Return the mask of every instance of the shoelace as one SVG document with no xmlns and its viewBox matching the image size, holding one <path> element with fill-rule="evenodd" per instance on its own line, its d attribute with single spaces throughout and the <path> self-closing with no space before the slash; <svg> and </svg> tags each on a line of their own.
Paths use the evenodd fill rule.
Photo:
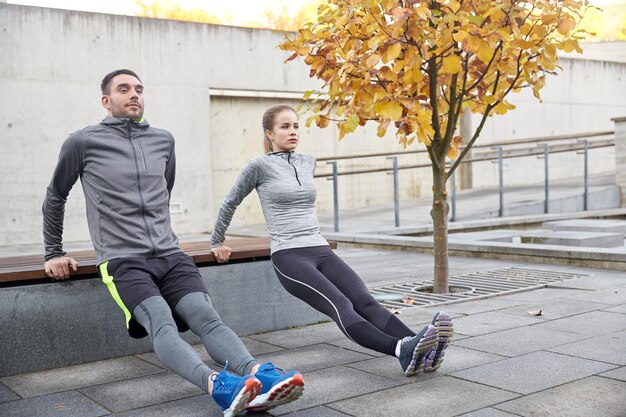
<svg viewBox="0 0 626 417">
<path fill-rule="evenodd" d="M 415 336 L 405 336 L 401 341 L 401 347 L 402 347 L 412 340 Z"/>
<path fill-rule="evenodd" d="M 239 377 L 226 373 L 227 368 L 228 364 L 228 361 L 226 361 L 224 368 L 219 374 L 212 374 L 211 379 L 214 383 L 213 392 L 220 391 L 228 390 L 230 385 L 239 381 Z"/>
<path fill-rule="evenodd" d="M 261 371 L 261 372 L 266 373 L 273 376 L 279 376 L 282 374 L 279 372 L 286 373 L 283 369 L 276 367 L 273 363 L 269 362 L 267 364 L 267 368 Z"/>
</svg>

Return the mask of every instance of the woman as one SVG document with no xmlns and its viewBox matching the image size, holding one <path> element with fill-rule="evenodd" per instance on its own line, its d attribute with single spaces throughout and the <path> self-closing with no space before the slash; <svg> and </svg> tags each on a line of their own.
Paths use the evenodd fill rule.
<svg viewBox="0 0 626 417">
<path fill-rule="evenodd" d="M 211 248 L 218 262 L 227 262 L 232 250 L 223 244 L 227 228 L 238 205 L 255 188 L 258 193 L 271 240 L 271 261 L 279 280 L 287 291 L 333 319 L 347 337 L 362 346 L 382 353 L 397 356 L 405 376 L 413 375 L 421 370 L 428 372 L 438 369 L 441 364 L 448 341 L 453 333 L 452 324 L 448 315 L 442 311 L 436 314 L 431 324 L 416 334 L 372 297 L 360 277 L 334 253 L 321 235 L 315 210 L 316 188 L 314 182 L 315 157 L 295 153 L 299 140 L 299 126 L 297 112 L 287 104 L 270 107 L 265 113 L 262 121 L 266 154 L 252 160 L 243 170 L 220 208 L 211 240 Z"/>
</svg>

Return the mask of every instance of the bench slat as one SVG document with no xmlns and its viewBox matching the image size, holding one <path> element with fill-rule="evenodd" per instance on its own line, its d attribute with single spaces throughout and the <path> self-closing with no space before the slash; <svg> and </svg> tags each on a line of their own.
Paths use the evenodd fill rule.
<svg viewBox="0 0 626 417">
<path fill-rule="evenodd" d="M 0 283 L 16 282 L 30 280 L 49 280 L 43 269 L 44 260 L 42 255 L 26 255 L 0 258 Z M 236 260 L 260 257 L 266 257 L 270 255 L 270 243 L 269 238 L 252 238 L 230 239 L 224 242 L 234 250 L 231 259 Z M 210 250 L 210 243 L 206 240 L 196 242 L 185 242 L 180 245 L 182 250 L 194 259 L 195 263 L 209 263 L 216 262 L 214 256 Z M 77 260 L 79 264 L 77 272 L 72 272 L 72 276 L 92 274 L 96 273 L 96 262 L 94 250 L 83 250 L 69 253 L 67 255 Z"/>
<path fill-rule="evenodd" d="M 42 255 L 25 255 L 0 258 L 0 283 L 7 283 L 31 280 L 49 280 L 43 269 L 44 260 Z M 233 249 L 231 260 L 243 260 L 270 256 L 270 240 L 266 237 L 258 237 L 254 238 L 239 238 L 226 240 L 225 244 Z M 196 264 L 216 263 L 215 257 L 210 250 L 210 243 L 207 241 L 181 242 L 181 249 L 193 259 Z M 83 250 L 69 253 L 68 256 L 72 257 L 78 261 L 79 265 L 77 272 L 72 272 L 72 276 L 96 274 L 96 262 L 94 250 Z M 334 250 L 337 246 L 335 242 L 329 243 Z"/>
<path fill-rule="evenodd" d="M 0 258 L 0 284 L 14 282 L 40 280 L 50 280 L 43 269 L 44 260 L 42 255 L 25 255 Z M 270 240 L 266 237 L 245 238 L 229 239 L 224 243 L 234 249 L 230 259 L 235 260 L 243 260 L 270 256 Z M 183 242 L 180 246 L 183 251 L 193 259 L 196 264 L 217 263 L 213 254 L 210 249 L 211 245 L 208 241 L 197 241 L 195 242 Z M 72 272 L 72 276 L 81 275 L 91 275 L 96 274 L 96 258 L 93 250 L 82 250 L 66 254 L 78 261 L 78 271 Z M 337 248 L 337 242 L 329 242 L 332 249 Z"/>
</svg>

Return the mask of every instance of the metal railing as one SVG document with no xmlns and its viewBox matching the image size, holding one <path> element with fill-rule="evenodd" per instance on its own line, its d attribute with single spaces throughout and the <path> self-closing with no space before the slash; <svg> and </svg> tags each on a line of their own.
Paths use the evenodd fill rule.
<svg viewBox="0 0 626 417">
<path fill-rule="evenodd" d="M 464 159 L 460 164 L 470 164 L 488 161 L 498 164 L 498 184 L 499 206 L 498 213 L 501 218 L 504 214 L 504 160 L 508 158 L 517 158 L 533 156 L 544 159 L 544 212 L 549 213 L 549 198 L 550 194 L 549 173 L 549 155 L 560 153 L 575 152 L 583 155 L 583 209 L 588 210 L 589 180 L 589 149 L 614 147 L 614 131 L 601 131 L 574 134 L 549 136 L 497 142 L 484 145 L 474 145 L 472 149 L 473 157 Z M 342 176 L 367 174 L 384 172 L 393 175 L 393 191 L 395 226 L 400 227 L 399 188 L 399 170 L 430 168 L 431 163 L 398 166 L 398 155 L 421 154 L 427 154 L 426 149 L 420 150 L 390 153 L 376 153 L 317 158 L 317 162 L 324 162 L 332 167 L 332 172 L 316 174 L 315 178 L 326 178 L 333 183 L 333 219 L 335 232 L 339 232 L 339 224 L 338 177 Z M 386 167 L 345 171 L 338 171 L 337 161 L 342 160 L 370 158 L 382 157 L 392 161 L 392 168 Z M 450 221 L 456 221 L 456 173 L 450 177 Z M 533 145 L 521 147 L 519 145 Z M 569 141 L 568 143 L 555 143 Z"/>
</svg>

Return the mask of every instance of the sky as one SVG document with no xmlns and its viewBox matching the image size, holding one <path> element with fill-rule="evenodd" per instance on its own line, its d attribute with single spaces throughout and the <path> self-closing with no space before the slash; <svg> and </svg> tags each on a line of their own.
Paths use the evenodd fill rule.
<svg viewBox="0 0 626 417">
<path fill-rule="evenodd" d="M 268 6 L 276 2 L 272 0 L 238 0 L 234 1 L 218 0 L 175 0 L 174 2 L 185 8 L 199 8 L 204 9 L 211 14 L 220 15 L 232 15 L 232 24 L 239 24 L 248 21 L 254 21 L 257 16 L 261 15 L 263 11 Z M 116 14 L 122 14 L 135 15 L 135 0 L 7 0 L 8 3 L 67 9 Z M 626 0 L 591 0 L 592 4 L 601 7 L 604 5 L 612 3 L 626 3 Z M 295 7 L 299 4 L 304 3 L 304 0 L 289 0 L 290 7 Z"/>
<path fill-rule="evenodd" d="M 175 0 L 173 2 L 184 8 L 195 8 L 204 9 L 211 14 L 222 15 L 232 14 L 232 20 L 234 24 L 255 20 L 267 7 L 276 2 L 271 0 L 238 0 L 234 1 L 218 0 Z M 134 0 L 8 0 L 7 3 L 29 5 L 54 8 L 78 10 L 106 13 L 134 15 L 136 11 Z M 304 3 L 304 0 L 289 0 L 290 7 L 294 7 L 300 3 Z"/>
</svg>

